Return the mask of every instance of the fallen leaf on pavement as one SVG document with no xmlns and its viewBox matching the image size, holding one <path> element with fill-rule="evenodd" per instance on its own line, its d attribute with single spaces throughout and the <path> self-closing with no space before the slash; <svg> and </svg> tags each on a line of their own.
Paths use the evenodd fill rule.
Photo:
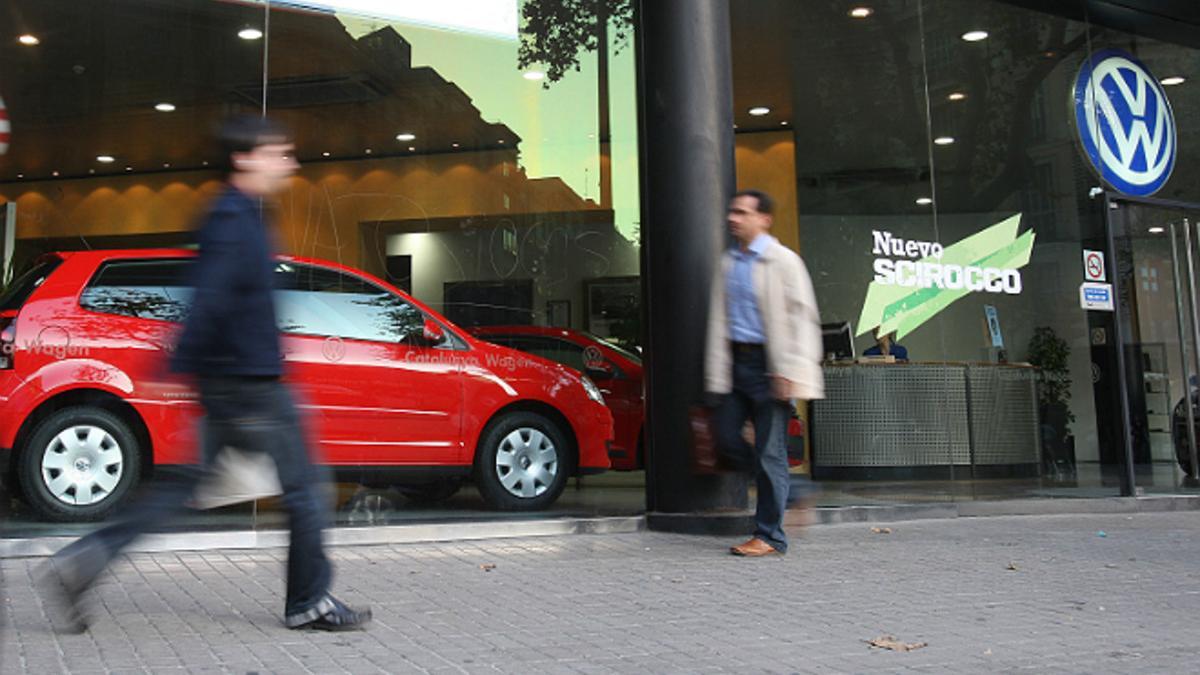
<svg viewBox="0 0 1200 675">
<path fill-rule="evenodd" d="M 486 563 L 479 566 L 483 571 L 490 571 L 496 568 L 496 564 Z"/>
<path fill-rule="evenodd" d="M 888 635 L 884 635 L 871 640 L 864 641 L 873 647 L 903 652 L 908 652 L 928 646 L 927 642 L 909 643 L 899 642 L 894 636 Z"/>
<path fill-rule="evenodd" d="M 891 534 L 893 530 L 889 527 L 872 527 L 871 532 L 878 534 Z"/>
</svg>

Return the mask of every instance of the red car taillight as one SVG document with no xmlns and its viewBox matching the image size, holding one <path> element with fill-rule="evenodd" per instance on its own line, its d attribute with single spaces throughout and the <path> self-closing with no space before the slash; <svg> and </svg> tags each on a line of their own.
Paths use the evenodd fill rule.
<svg viewBox="0 0 1200 675">
<path fill-rule="evenodd" d="M 13 365 L 16 343 L 15 328 L 16 316 L 0 316 L 0 370 L 7 369 L 11 369 Z"/>
</svg>

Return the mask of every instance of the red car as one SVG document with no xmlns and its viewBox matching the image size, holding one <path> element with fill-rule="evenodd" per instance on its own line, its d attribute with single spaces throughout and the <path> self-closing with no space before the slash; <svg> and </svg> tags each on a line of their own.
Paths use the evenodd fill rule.
<svg viewBox="0 0 1200 675">
<path fill-rule="evenodd" d="M 477 340 L 410 296 L 368 274 L 329 262 L 283 256 L 276 264 L 277 308 L 288 380 L 295 384 L 323 461 L 351 480 L 375 484 L 416 483 L 428 494 L 447 496 L 465 479 L 472 478 L 490 506 L 501 509 L 544 509 L 558 497 L 570 476 L 607 470 L 614 421 L 599 389 L 587 378 L 559 364 Z M 97 519 L 109 513 L 154 467 L 193 461 L 197 403 L 187 382 L 166 372 L 166 359 L 191 291 L 183 281 L 194 254 L 182 249 L 60 253 L 44 256 L 0 295 L 0 448 L 9 449 L 8 478 L 37 513 L 55 521 Z"/>
<path fill-rule="evenodd" d="M 599 386 L 613 414 L 615 437 L 609 454 L 614 470 L 638 470 L 644 468 L 643 429 L 645 416 L 642 361 L 640 357 L 603 339 L 581 331 L 552 327 L 520 325 L 506 325 L 470 328 L 473 334 L 488 341 L 561 363 L 586 374 Z"/>
</svg>

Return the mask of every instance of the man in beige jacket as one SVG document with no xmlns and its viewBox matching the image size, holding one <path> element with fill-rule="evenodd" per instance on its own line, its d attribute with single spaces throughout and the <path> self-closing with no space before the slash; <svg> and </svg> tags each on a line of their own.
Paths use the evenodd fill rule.
<svg viewBox="0 0 1200 675">
<path fill-rule="evenodd" d="M 713 418 L 717 446 L 728 461 L 755 474 L 757 493 L 754 537 L 730 550 L 734 555 L 755 557 L 786 553 L 788 544 L 782 525 L 790 488 L 785 434 L 794 399 L 809 400 L 823 397 L 822 344 L 817 306 L 811 280 L 800 257 L 767 233 L 772 223 L 773 203 L 769 196 L 754 189 L 738 192 L 731 200 L 726 220 L 736 244 L 724 254 L 713 286 L 707 339 L 705 373 L 706 391 L 721 396 Z M 747 419 L 753 420 L 755 442 L 751 446 L 741 433 Z"/>
</svg>

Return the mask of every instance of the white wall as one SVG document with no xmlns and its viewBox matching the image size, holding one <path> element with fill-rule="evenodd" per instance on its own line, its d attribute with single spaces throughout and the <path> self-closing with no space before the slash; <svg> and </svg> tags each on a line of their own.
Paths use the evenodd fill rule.
<svg viewBox="0 0 1200 675">
<path fill-rule="evenodd" d="M 570 224 L 518 226 L 509 223 L 497 226 L 469 227 L 445 231 L 397 234 L 386 237 L 387 255 L 412 255 L 413 296 L 441 311 L 444 298 L 444 283 L 459 281 L 532 280 L 534 289 L 533 306 L 536 324 L 544 324 L 546 304 L 548 300 L 571 300 L 572 327 L 585 328 L 583 282 L 594 278 L 638 275 L 640 270 L 638 249 L 615 230 L 611 224 Z M 516 241 L 515 253 L 505 245 L 505 228 Z"/>
</svg>

